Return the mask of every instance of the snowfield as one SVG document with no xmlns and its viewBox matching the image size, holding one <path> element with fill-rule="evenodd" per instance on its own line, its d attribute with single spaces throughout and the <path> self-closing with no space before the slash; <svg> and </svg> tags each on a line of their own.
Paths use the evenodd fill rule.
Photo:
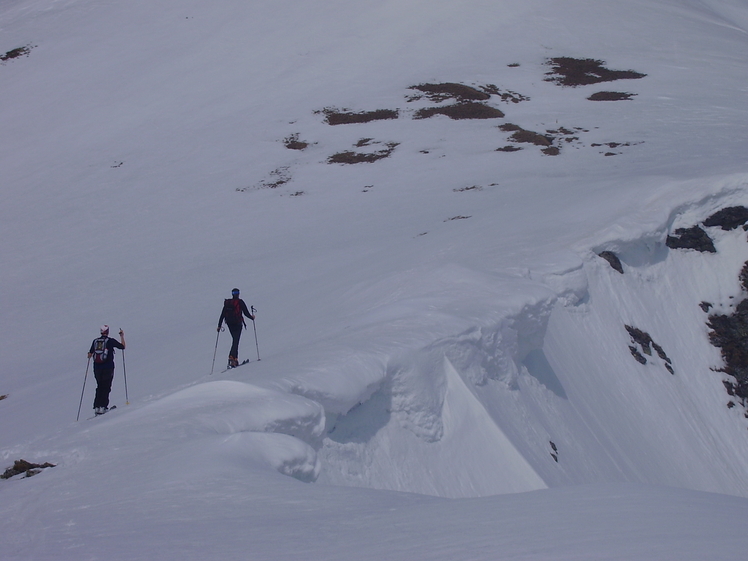
<svg viewBox="0 0 748 561">
<path fill-rule="evenodd" d="M 713 316 L 735 314 L 748 291 L 743 271 L 748 255 L 746 220 L 730 226 L 704 224 L 722 210 L 748 208 L 747 3 L 741 0 L 524 1 L 364 0 L 186 1 L 0 0 L 0 453 L 6 469 L 21 459 L 51 466 L 0 480 L 0 558 L 11 560 L 289 559 L 488 560 L 498 559 L 743 560 L 748 545 L 748 415 L 711 330 Z M 91 419 L 94 381 L 84 357 L 102 322 L 126 331 L 127 351 L 118 353 L 111 413 Z M 222 303 L 235 285 L 258 315 L 241 340 L 240 357 L 252 362 L 223 373 L 231 337 L 215 330 Z M 677 247 L 693 234 L 707 247 Z"/>
</svg>

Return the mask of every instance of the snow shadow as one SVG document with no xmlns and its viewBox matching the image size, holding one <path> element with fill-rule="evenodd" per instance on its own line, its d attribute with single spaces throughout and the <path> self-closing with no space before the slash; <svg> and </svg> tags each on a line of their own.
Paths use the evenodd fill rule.
<svg viewBox="0 0 748 561">
<path fill-rule="evenodd" d="M 554 370 L 548 361 L 544 353 L 541 349 L 536 349 L 529 352 L 521 364 L 526 368 L 528 374 L 535 378 L 548 389 L 561 398 L 566 399 L 567 397 L 564 388 Z"/>
<path fill-rule="evenodd" d="M 325 437 L 340 444 L 351 443 L 365 443 L 371 440 L 377 432 L 390 422 L 392 398 L 391 391 L 381 388 L 370 397 L 370 398 L 351 409 L 346 415 L 339 415 Z"/>
</svg>

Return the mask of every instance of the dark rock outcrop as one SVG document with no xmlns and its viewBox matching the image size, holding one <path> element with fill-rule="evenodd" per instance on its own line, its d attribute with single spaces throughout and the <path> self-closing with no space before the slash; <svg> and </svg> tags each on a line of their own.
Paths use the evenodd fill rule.
<svg viewBox="0 0 748 561">
<path fill-rule="evenodd" d="M 704 226 L 709 227 L 719 227 L 723 230 L 727 231 L 732 230 L 744 225 L 748 220 L 748 208 L 741 206 L 723 208 L 712 215 L 703 222 Z"/>
<path fill-rule="evenodd" d="M 617 271 L 622 274 L 624 273 L 623 267 L 621 262 L 617 255 L 611 251 L 604 251 L 599 254 L 599 256 L 607 261 L 613 269 Z"/>
<path fill-rule="evenodd" d="M 700 226 L 697 225 L 690 228 L 682 228 L 676 229 L 673 236 L 667 236 L 666 243 L 667 247 L 674 249 L 691 249 L 702 252 L 716 253 L 716 249 L 712 240 L 709 236 Z"/>
</svg>

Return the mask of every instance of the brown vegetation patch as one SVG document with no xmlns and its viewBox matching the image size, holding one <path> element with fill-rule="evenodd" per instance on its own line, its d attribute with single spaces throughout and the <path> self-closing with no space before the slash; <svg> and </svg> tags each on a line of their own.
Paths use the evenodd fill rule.
<svg viewBox="0 0 748 561">
<path fill-rule="evenodd" d="M 513 133 L 509 139 L 518 143 L 527 143 L 539 146 L 551 146 L 553 141 L 553 137 L 548 137 L 536 132 L 522 129 Z"/>
<path fill-rule="evenodd" d="M 546 63 L 552 67 L 552 72 L 545 73 L 548 77 L 544 80 L 558 84 L 557 85 L 573 87 L 613 81 L 624 79 L 640 79 L 647 75 L 631 70 L 611 70 L 604 67 L 605 61 L 593 59 L 577 59 L 569 57 L 550 58 Z"/>
<path fill-rule="evenodd" d="M 496 151 L 501 152 L 514 152 L 522 150 L 522 148 L 518 146 L 512 145 L 506 145 L 508 146 L 501 147 L 496 149 Z"/>
<path fill-rule="evenodd" d="M 561 151 L 552 145 L 553 141 L 553 137 L 548 137 L 535 132 L 524 129 L 516 124 L 507 123 L 499 126 L 499 129 L 505 132 L 510 132 L 514 133 L 509 138 L 510 141 L 520 144 L 531 144 L 544 147 L 541 151 L 547 155 L 558 155 Z M 495 151 L 512 152 L 520 150 L 522 148 L 513 145 L 509 145 L 498 149 Z"/>
<path fill-rule="evenodd" d="M 299 141 L 299 133 L 295 133 L 284 139 L 284 146 L 289 149 L 296 150 L 304 150 L 309 146 L 309 142 Z"/>
<path fill-rule="evenodd" d="M 321 112 L 325 114 L 325 121 L 330 125 L 352 124 L 365 123 L 373 121 L 397 119 L 399 116 L 399 110 L 381 109 L 372 111 L 356 112 L 352 112 L 344 110 L 338 110 L 334 108 L 326 108 Z"/>
<path fill-rule="evenodd" d="M 410 87 L 410 89 L 419 91 L 432 102 L 441 102 L 450 99 L 455 99 L 461 101 L 484 101 L 490 99 L 490 94 L 467 85 L 455 83 L 441 83 L 439 84 L 422 84 Z M 409 98 L 410 102 L 421 98 L 421 95 L 416 95 Z"/>
<path fill-rule="evenodd" d="M 34 46 L 28 45 L 27 46 L 16 48 L 9 51 L 4 54 L 0 55 L 0 62 L 5 62 L 12 59 L 18 58 L 22 56 L 28 56 Z"/>
<path fill-rule="evenodd" d="M 597 92 L 589 96 L 587 99 L 591 101 L 611 101 L 630 100 L 637 94 L 621 92 L 601 91 L 602 92 Z"/>
<path fill-rule="evenodd" d="M 488 85 L 483 87 L 484 91 L 493 95 L 497 96 L 504 102 L 519 103 L 525 101 L 529 101 L 531 98 L 510 90 L 503 91 L 493 85 Z"/>
<path fill-rule="evenodd" d="M 560 149 L 553 145 L 555 137 L 527 130 L 515 124 L 508 123 L 498 127 L 501 131 L 514 133 L 509 138 L 510 141 L 521 144 L 531 144 L 542 147 L 541 152 L 545 154 L 554 156 L 560 154 Z M 506 152 L 513 151 L 508 146 L 497 150 Z"/>
<path fill-rule="evenodd" d="M 245 192 L 254 189 L 275 189 L 290 182 L 292 178 L 290 174 L 290 166 L 283 166 L 274 170 L 268 174 L 269 178 L 262 181 L 253 188 L 251 187 L 237 188 L 236 191 L 241 192 Z"/>
<path fill-rule="evenodd" d="M 502 118 L 505 116 L 503 112 L 497 109 L 481 103 L 471 102 L 465 102 L 442 107 L 423 108 L 416 112 L 414 118 L 419 119 L 424 119 L 432 117 L 435 115 L 443 115 L 455 120 L 476 119 L 489 119 Z"/>
<path fill-rule="evenodd" d="M 529 97 L 523 95 L 512 91 L 502 91 L 496 85 L 490 84 L 477 87 L 468 86 L 463 84 L 453 83 L 441 83 L 437 84 L 422 84 L 415 86 L 409 88 L 421 92 L 406 98 L 410 102 L 415 101 L 425 97 L 433 102 L 438 103 L 453 99 L 461 103 L 472 102 L 486 101 L 493 96 L 498 96 L 502 101 L 516 103 L 529 100 Z"/>
<path fill-rule="evenodd" d="M 331 164 L 347 164 L 370 163 L 389 157 L 392 153 L 399 143 L 391 142 L 386 144 L 384 149 L 372 152 L 363 152 L 345 151 L 337 153 L 329 157 L 327 162 Z M 356 146 L 359 147 L 370 145 L 371 139 L 362 139 Z"/>
<path fill-rule="evenodd" d="M 459 215 L 444 220 L 444 222 L 459 220 L 462 220 L 471 218 L 471 216 L 467 216 Z"/>
<path fill-rule="evenodd" d="M 56 467 L 56 465 L 51 463 L 37 464 L 26 461 L 22 459 L 15 461 L 13 467 L 7 469 L 4 473 L 0 475 L 0 479 L 8 479 L 17 475 L 25 473 L 25 477 L 30 477 L 39 473 L 43 469 L 52 467 Z"/>
<path fill-rule="evenodd" d="M 627 142 L 623 143 L 617 142 L 608 142 L 606 143 L 592 143 L 591 146 L 594 147 L 599 147 L 606 146 L 612 149 L 616 149 L 622 147 L 628 147 L 638 145 L 644 142 Z M 612 156 L 619 155 L 623 152 L 615 152 L 607 151 L 605 152 L 599 152 L 606 156 Z"/>
</svg>

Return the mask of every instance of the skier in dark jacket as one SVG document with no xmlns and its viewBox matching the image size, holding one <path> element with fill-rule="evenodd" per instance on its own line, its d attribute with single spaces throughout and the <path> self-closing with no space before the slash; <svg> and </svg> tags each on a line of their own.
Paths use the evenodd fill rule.
<svg viewBox="0 0 748 561">
<path fill-rule="evenodd" d="M 228 368 L 232 368 L 239 366 L 238 355 L 238 349 L 243 327 L 247 327 L 244 321 L 244 315 L 254 321 L 255 316 L 250 313 L 244 301 L 239 298 L 240 291 L 237 287 L 232 290 L 232 298 L 224 300 L 224 304 L 219 321 L 217 330 L 220 331 L 224 320 L 232 336 L 232 345 L 229 353 L 228 364 Z"/>
<path fill-rule="evenodd" d="M 125 345 L 124 332 L 120 329 L 119 334 L 120 338 L 119 342 L 114 339 L 109 337 L 109 325 L 103 325 L 100 330 L 101 336 L 93 341 L 88 353 L 88 358 L 94 358 L 93 365 L 93 370 L 97 385 L 94 403 L 95 414 L 98 415 L 105 413 L 108 409 L 109 399 L 115 368 L 114 360 L 115 348 L 125 350 Z"/>
</svg>

